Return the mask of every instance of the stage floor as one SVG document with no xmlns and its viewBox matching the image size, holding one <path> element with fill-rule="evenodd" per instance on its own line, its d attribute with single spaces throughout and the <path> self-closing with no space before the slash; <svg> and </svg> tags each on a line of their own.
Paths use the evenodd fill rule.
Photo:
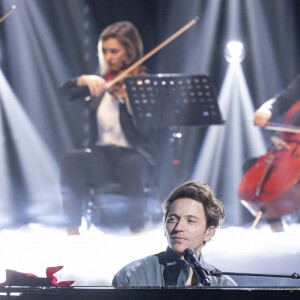
<svg viewBox="0 0 300 300">
<path fill-rule="evenodd" d="M 59 228 L 37 224 L 27 224 L 29 225 L 13 229 L 1 229 L 0 234 L 0 282 L 5 281 L 5 270 L 9 269 L 34 274 L 40 277 L 45 277 L 46 268 L 52 266 L 63 266 L 64 268 L 56 274 L 58 281 L 69 280 L 75 280 L 74 286 L 109 286 L 114 274 L 123 266 L 132 261 L 164 250 L 167 246 L 161 224 L 150 225 L 142 232 L 138 234 L 132 234 L 127 228 L 111 230 L 93 226 L 88 230 L 83 226 L 79 236 L 68 236 L 65 228 Z M 218 230 L 213 240 L 204 247 L 203 252 L 205 259 L 222 271 L 290 275 L 295 272 L 300 273 L 300 224 L 285 226 L 285 232 L 273 232 L 266 224 L 257 229 L 234 227 L 222 228 Z M 280 278 L 240 276 L 234 278 L 240 286 L 300 286 L 300 280 Z"/>
</svg>

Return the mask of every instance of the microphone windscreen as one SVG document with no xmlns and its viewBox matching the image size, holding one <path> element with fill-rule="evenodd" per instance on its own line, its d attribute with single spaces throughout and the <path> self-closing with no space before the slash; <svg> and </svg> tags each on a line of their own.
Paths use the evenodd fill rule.
<svg viewBox="0 0 300 300">
<path fill-rule="evenodd" d="M 195 251 L 194 250 L 190 248 L 186 248 L 184 251 L 184 259 L 189 262 L 192 256 L 196 255 Z"/>
</svg>

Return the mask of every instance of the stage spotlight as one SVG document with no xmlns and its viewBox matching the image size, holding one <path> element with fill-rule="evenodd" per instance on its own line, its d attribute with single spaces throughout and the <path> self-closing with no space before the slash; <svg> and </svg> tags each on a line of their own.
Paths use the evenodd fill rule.
<svg viewBox="0 0 300 300">
<path fill-rule="evenodd" d="M 244 58 L 245 53 L 244 48 L 242 43 L 238 41 L 230 41 L 232 42 L 228 42 L 225 49 L 225 59 L 230 63 L 240 63 Z"/>
</svg>

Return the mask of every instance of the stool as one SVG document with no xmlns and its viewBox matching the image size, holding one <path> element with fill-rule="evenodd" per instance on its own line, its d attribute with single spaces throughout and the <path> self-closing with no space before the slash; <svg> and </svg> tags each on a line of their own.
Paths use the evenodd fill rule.
<svg viewBox="0 0 300 300">
<path fill-rule="evenodd" d="M 83 216 L 85 219 L 88 230 L 92 224 L 99 225 L 109 225 L 110 228 L 126 224 L 129 216 L 130 198 L 122 194 L 120 183 L 113 182 L 99 186 L 94 185 L 87 187 L 87 194 L 84 202 L 83 203 Z M 155 209 L 151 203 L 155 197 L 154 189 L 147 186 L 144 189 L 144 195 L 143 199 L 145 200 L 144 208 L 144 217 L 146 221 L 152 221 L 158 219 L 153 216 L 153 211 L 157 214 L 161 213 L 160 205 Z M 152 208 L 148 209 L 151 204 Z"/>
</svg>

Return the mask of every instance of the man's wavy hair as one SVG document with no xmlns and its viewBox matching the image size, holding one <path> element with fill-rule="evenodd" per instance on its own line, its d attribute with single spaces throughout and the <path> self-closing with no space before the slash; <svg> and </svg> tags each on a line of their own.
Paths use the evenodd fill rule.
<svg viewBox="0 0 300 300">
<path fill-rule="evenodd" d="M 166 222 L 170 208 L 171 204 L 176 200 L 182 198 L 189 198 L 199 202 L 203 205 L 206 218 L 206 227 L 208 228 L 211 226 L 219 227 L 225 219 L 225 212 L 224 207 L 221 201 L 217 199 L 211 189 L 207 184 L 193 181 L 189 181 L 175 188 L 165 200 L 162 205 L 164 213 L 163 219 L 165 224 Z"/>
</svg>

